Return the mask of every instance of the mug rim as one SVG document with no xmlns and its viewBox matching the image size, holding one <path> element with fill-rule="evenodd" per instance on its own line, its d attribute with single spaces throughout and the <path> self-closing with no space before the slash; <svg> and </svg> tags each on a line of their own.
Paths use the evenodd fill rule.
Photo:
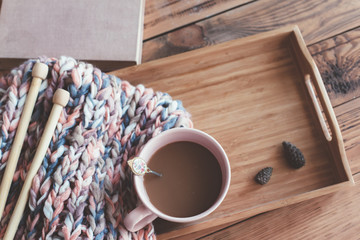
<svg viewBox="0 0 360 240">
<path fill-rule="evenodd" d="M 224 164 L 223 165 L 226 176 L 224 179 L 223 186 L 216 201 L 215 201 L 213 205 L 206 210 L 200 213 L 193 216 L 185 217 L 175 217 L 164 213 L 157 209 L 151 202 L 147 195 L 143 197 L 143 192 L 147 193 L 143 183 L 143 176 L 133 176 L 134 180 L 135 189 L 139 198 L 144 205 L 151 211 L 159 217 L 165 220 L 182 223 L 195 221 L 200 219 L 208 215 L 214 211 L 222 202 L 227 194 L 230 184 L 231 177 L 231 173 L 230 164 L 227 156 L 224 150 L 214 137 L 200 130 L 191 128 L 174 128 L 165 131 L 156 136 L 148 141 L 138 155 L 138 157 L 143 158 L 147 162 L 142 155 L 146 149 L 152 146 L 153 142 L 157 141 L 161 138 L 165 137 L 168 135 L 176 134 L 179 132 L 186 132 L 190 134 L 197 134 L 209 141 L 212 145 L 216 147 L 216 151 L 218 151 Z M 168 144 L 173 142 L 182 141 L 180 140 L 175 140 L 161 145 L 158 149 L 163 147 Z M 202 144 L 195 141 L 191 141 L 193 142 L 202 145 Z M 216 158 L 218 161 L 221 167 L 221 165 L 218 158 Z M 157 151 L 155 151 L 151 154 L 153 154 Z"/>
</svg>

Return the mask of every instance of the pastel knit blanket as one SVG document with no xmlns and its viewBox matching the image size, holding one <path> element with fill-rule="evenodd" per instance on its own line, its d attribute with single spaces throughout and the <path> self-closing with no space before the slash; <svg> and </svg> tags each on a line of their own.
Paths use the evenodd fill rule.
<svg viewBox="0 0 360 240">
<path fill-rule="evenodd" d="M 168 94 L 154 91 L 141 85 L 135 86 L 114 76 L 106 74 L 89 64 L 76 61 L 72 58 L 62 57 L 58 59 L 41 57 L 27 61 L 0 80 L 0 182 L 3 176 L 9 154 L 30 85 L 32 68 L 36 60 L 45 63 L 49 66 L 48 77 L 42 83 L 13 180 L 0 226 L 0 239 L 3 236 L 15 205 L 52 107 L 52 97 L 56 89 L 63 88 L 70 92 L 70 101 L 63 111 L 40 169 L 33 180 L 27 205 L 18 229 L 15 239 L 155 239 L 154 227 L 151 223 L 143 229 L 135 233 L 128 232 L 123 225 L 123 220 L 127 213 L 136 207 L 137 199 L 133 185 L 131 172 L 127 165 L 127 160 L 136 155 L 147 141 L 161 132 L 176 127 L 192 127 L 190 116 L 184 109 L 180 101 L 173 100 Z"/>
</svg>

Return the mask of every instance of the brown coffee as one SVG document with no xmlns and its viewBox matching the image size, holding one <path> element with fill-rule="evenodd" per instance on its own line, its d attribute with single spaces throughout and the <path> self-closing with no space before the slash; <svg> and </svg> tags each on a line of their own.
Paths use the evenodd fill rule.
<svg viewBox="0 0 360 240">
<path fill-rule="evenodd" d="M 219 163 L 210 151 L 197 143 L 183 141 L 168 144 L 157 151 L 150 159 L 147 165 L 152 170 L 162 173 L 163 177 L 159 177 L 152 174 L 146 174 L 144 178 L 144 185 L 151 202 L 156 208 L 165 214 L 175 217 L 190 217 L 202 213 L 211 207 L 215 202 L 220 193 L 222 182 L 222 175 Z"/>
</svg>

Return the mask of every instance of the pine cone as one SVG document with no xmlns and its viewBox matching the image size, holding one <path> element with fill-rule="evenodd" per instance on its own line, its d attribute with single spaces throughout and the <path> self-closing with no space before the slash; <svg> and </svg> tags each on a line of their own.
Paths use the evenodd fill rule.
<svg viewBox="0 0 360 240">
<path fill-rule="evenodd" d="M 264 168 L 260 171 L 259 171 L 255 177 L 255 181 L 260 184 L 263 185 L 267 183 L 270 179 L 272 174 L 273 168 L 271 167 L 267 167 L 265 168 Z"/>
<path fill-rule="evenodd" d="M 305 164 L 305 159 L 301 151 L 293 144 L 289 142 L 285 141 L 283 141 L 282 144 L 284 149 L 285 155 L 285 157 L 288 162 L 293 168 L 298 169 L 304 166 Z"/>
</svg>

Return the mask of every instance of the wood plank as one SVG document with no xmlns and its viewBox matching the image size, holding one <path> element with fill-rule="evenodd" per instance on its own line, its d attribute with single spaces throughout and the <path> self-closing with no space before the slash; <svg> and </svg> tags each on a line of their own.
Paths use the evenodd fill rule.
<svg viewBox="0 0 360 240">
<path fill-rule="evenodd" d="M 175 31 L 165 34 L 145 42 L 143 46 L 143 63 L 152 60 L 223 42 L 278 28 L 285 25 L 292 24 L 297 24 L 300 28 L 307 44 L 312 44 L 331 37 L 358 26 L 360 22 L 360 1 L 336 0 L 310 0 L 306 1 L 290 0 L 286 1 L 280 0 L 261 0 L 236 8 L 219 15 L 179 29 Z"/>
<path fill-rule="evenodd" d="M 354 187 L 347 190 L 343 190 L 338 192 L 279 209 L 259 215 L 210 235 L 200 239 L 205 240 L 217 239 L 238 240 L 240 235 L 242 239 L 335 239 L 355 239 L 359 236 L 360 228 L 360 204 L 360 188 Z M 356 184 L 360 184 L 360 173 L 355 176 Z"/>
<path fill-rule="evenodd" d="M 334 107 L 351 100 L 360 96 L 360 77 L 359 79 L 360 71 L 360 28 L 358 28 L 313 45 L 309 47 L 309 50 L 320 72 L 329 96 Z"/>
<path fill-rule="evenodd" d="M 360 97 L 339 106 L 334 109 L 340 126 L 344 141 L 346 152 L 347 157 L 351 168 L 352 173 L 355 174 L 360 172 L 360 107 L 359 109 L 360 103 Z"/>
<path fill-rule="evenodd" d="M 342 133 L 348 160 L 353 174 L 360 172 L 360 163 L 359 159 L 360 151 L 360 113 L 358 107 L 360 103 L 360 61 L 359 57 L 360 53 L 360 28 L 357 28 L 308 47 L 320 72 L 338 120 Z"/>
<path fill-rule="evenodd" d="M 165 0 L 146 0 L 146 7 L 144 23 L 144 40 L 145 40 L 183 26 L 200 20 L 204 18 L 208 18 L 213 15 L 244 4 L 254 0 L 205 0 L 183 1 L 175 0 L 171 1 Z"/>
<path fill-rule="evenodd" d="M 176 237 L 171 237 L 172 240 L 183 240 L 196 239 L 209 235 L 209 233 L 213 233 L 225 228 L 231 225 L 236 224 L 239 222 L 238 220 L 234 222 L 216 226 L 206 229 L 200 231 L 188 232 L 183 235 Z M 157 239 L 160 240 L 168 240 L 169 238 L 169 237 L 163 234 L 157 234 Z M 158 223 L 154 222 L 155 225 L 158 225 L 156 224 Z M 154 230 L 157 231 L 157 229 Z"/>
</svg>

